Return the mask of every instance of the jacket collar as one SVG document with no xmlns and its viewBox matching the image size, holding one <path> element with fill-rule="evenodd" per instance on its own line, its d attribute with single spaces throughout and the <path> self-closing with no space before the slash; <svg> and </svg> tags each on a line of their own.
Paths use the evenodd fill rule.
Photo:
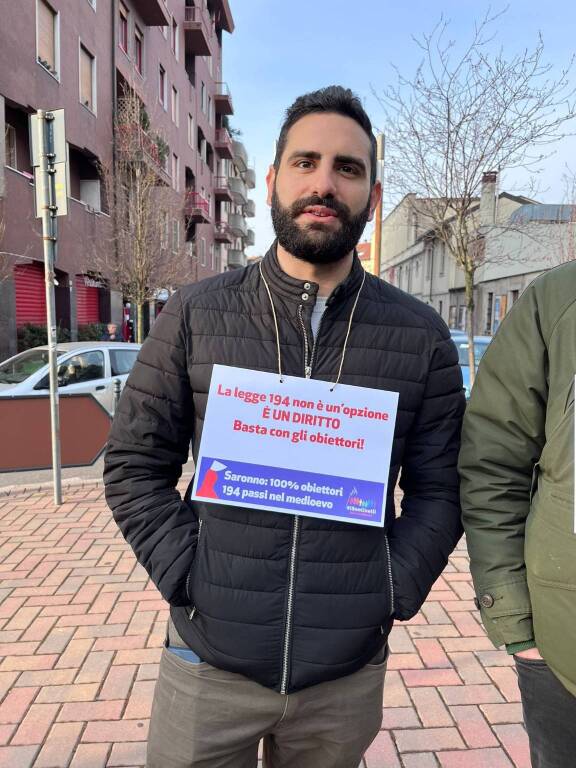
<svg viewBox="0 0 576 768">
<path fill-rule="evenodd" d="M 282 270 L 278 261 L 276 248 L 277 240 L 272 245 L 262 261 L 262 271 L 272 293 L 279 295 L 286 299 L 301 303 L 305 296 L 310 297 L 316 297 L 319 287 L 317 283 L 305 281 L 291 277 Z M 364 271 L 356 251 L 354 251 L 353 265 L 350 272 L 346 279 L 335 288 L 328 299 L 327 306 L 335 302 L 344 300 L 357 291 L 361 284 Z"/>
</svg>

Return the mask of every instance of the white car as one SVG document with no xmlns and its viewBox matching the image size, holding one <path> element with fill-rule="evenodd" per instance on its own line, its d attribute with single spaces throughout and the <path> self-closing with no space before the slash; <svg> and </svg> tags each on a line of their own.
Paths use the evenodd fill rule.
<svg viewBox="0 0 576 768">
<path fill-rule="evenodd" d="M 57 365 L 59 390 L 62 394 L 75 393 L 91 393 L 112 416 L 114 410 L 114 381 L 120 380 L 122 388 L 134 363 L 141 345 L 127 342 L 103 342 L 74 342 L 57 344 Z M 0 363 L 0 397 L 8 397 L 24 395 L 49 395 L 48 364 L 48 346 L 38 346 L 20 353 Z"/>
</svg>

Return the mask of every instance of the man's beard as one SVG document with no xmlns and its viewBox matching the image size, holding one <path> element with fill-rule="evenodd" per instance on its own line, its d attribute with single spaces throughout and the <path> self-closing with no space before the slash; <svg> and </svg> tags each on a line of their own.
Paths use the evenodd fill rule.
<svg viewBox="0 0 576 768">
<path fill-rule="evenodd" d="M 280 245 L 289 253 L 295 257 L 312 264 L 331 264 L 341 260 L 354 249 L 361 237 L 370 214 L 370 199 L 363 211 L 353 217 L 348 206 L 331 197 L 323 198 L 315 196 L 299 200 L 286 208 L 282 206 L 274 187 L 271 210 L 273 226 Z M 312 223 L 301 229 L 295 219 L 309 206 L 321 206 L 332 209 L 337 213 L 341 225 L 333 231 L 319 220 L 318 224 Z"/>
</svg>

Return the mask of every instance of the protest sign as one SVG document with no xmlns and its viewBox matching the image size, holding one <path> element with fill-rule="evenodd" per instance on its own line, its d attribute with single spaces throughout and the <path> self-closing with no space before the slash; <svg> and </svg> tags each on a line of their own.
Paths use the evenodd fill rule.
<svg viewBox="0 0 576 768">
<path fill-rule="evenodd" d="M 334 388 L 330 382 L 285 376 L 281 383 L 278 375 L 219 365 L 214 365 L 192 497 L 197 500 L 379 526 L 383 526 L 387 485 L 398 398 L 398 393 L 340 384 Z"/>
</svg>

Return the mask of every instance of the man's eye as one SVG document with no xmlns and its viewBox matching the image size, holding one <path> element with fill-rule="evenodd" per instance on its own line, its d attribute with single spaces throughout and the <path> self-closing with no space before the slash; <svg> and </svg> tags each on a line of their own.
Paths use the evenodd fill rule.
<svg viewBox="0 0 576 768">
<path fill-rule="evenodd" d="M 312 162 L 309 160 L 301 160 L 296 163 L 297 167 L 306 169 L 312 167 Z"/>
<path fill-rule="evenodd" d="M 354 166 L 348 165 L 342 165 L 344 166 L 340 166 L 340 170 L 346 174 L 355 175 L 359 174 L 358 173 L 358 169 Z"/>
</svg>

